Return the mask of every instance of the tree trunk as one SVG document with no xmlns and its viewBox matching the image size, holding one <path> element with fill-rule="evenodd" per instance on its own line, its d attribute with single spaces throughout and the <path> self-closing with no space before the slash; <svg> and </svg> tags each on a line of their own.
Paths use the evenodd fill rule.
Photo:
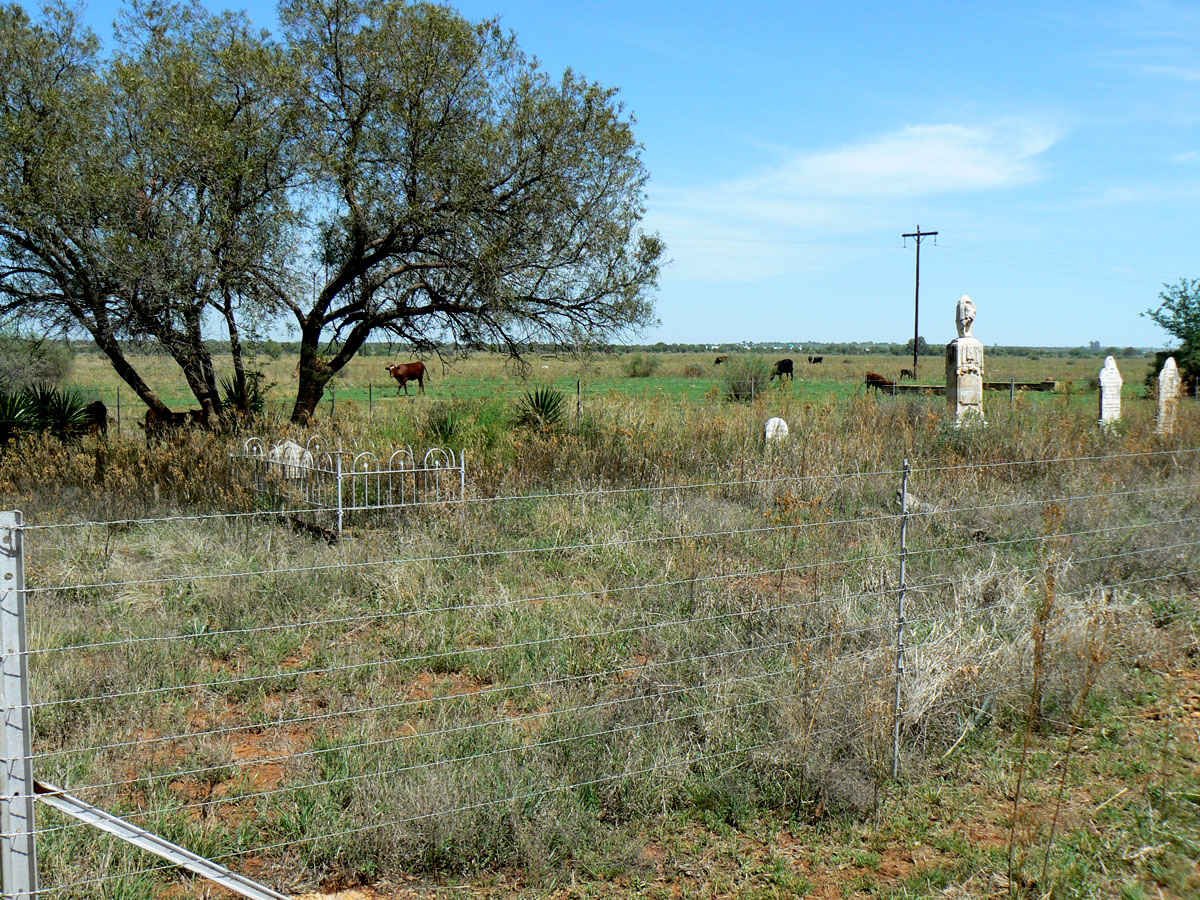
<svg viewBox="0 0 1200 900">
<path fill-rule="evenodd" d="M 234 400 L 237 411 L 242 414 L 250 413 L 248 389 L 242 346 L 240 340 L 240 334 L 233 308 L 232 298 L 228 290 L 225 290 L 222 312 L 227 324 L 234 375 Z"/>
<path fill-rule="evenodd" d="M 118 375 L 148 407 L 165 414 L 169 412 L 169 408 L 141 377 L 126 358 L 118 342 L 110 332 L 96 324 L 86 323 L 96 344 L 109 359 Z"/>
</svg>

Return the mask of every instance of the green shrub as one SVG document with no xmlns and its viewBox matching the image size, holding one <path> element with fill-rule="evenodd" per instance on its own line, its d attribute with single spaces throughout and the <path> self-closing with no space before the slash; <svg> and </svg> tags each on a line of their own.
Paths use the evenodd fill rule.
<svg viewBox="0 0 1200 900">
<path fill-rule="evenodd" d="M 732 359 L 725 365 L 723 375 L 724 392 L 727 399 L 736 401 L 749 400 L 764 392 L 768 386 L 772 367 L 764 358 L 757 356 L 745 356 Z"/>
<path fill-rule="evenodd" d="M 72 362 L 72 352 L 63 345 L 43 339 L 30 339 L 11 334 L 0 334 L 0 391 L 13 392 L 38 384 L 58 384 L 69 372 Z"/>
<path fill-rule="evenodd" d="M 566 406 L 566 395 L 561 391 L 547 386 L 525 393 L 519 402 L 517 412 L 517 422 L 525 426 L 547 429 L 560 426 L 565 418 Z"/>
<path fill-rule="evenodd" d="M 466 420 L 465 411 L 460 403 L 452 401 L 437 401 L 429 406 L 425 419 L 424 430 L 430 441 L 440 445 L 448 446 L 461 436 Z"/>
<path fill-rule="evenodd" d="M 643 378 L 651 376 L 657 369 L 660 362 L 658 358 L 644 353 L 637 353 L 625 357 L 622 361 L 622 369 L 626 376 L 634 378 Z"/>
</svg>

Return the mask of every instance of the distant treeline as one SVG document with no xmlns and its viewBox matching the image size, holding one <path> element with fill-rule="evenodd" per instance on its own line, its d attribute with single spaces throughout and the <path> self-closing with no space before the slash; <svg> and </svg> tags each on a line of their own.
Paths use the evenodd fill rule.
<svg viewBox="0 0 1200 900">
<path fill-rule="evenodd" d="M 698 344 L 693 343 L 613 344 L 585 348 L 588 353 L 618 354 L 631 352 L 648 353 L 707 353 L 722 354 L 745 353 L 811 355 L 908 355 L 913 351 L 910 340 L 906 343 L 876 342 L 778 342 Z M 1124 357 L 1153 356 L 1155 349 L 1126 346 L 1100 348 L 1088 346 L 1066 347 L 987 345 L 989 355 L 1009 356 L 1093 358 L 1109 355 Z M 248 343 L 246 349 L 253 354 L 270 358 L 296 355 L 299 351 L 299 342 L 268 340 Z M 359 353 L 364 355 L 398 357 L 413 355 L 414 351 L 405 343 L 367 342 Z M 579 350 L 559 345 L 535 344 L 528 348 L 528 353 L 569 355 Z M 99 352 L 91 341 L 71 340 L 63 342 L 73 353 L 86 354 Z M 129 352 L 153 354 L 162 352 L 158 345 L 148 342 L 141 345 L 124 345 Z M 228 341 L 210 341 L 205 343 L 212 354 L 229 354 Z M 926 345 L 922 338 L 920 350 L 922 356 L 942 356 L 942 345 Z M 446 345 L 439 349 L 444 355 L 453 356 L 463 352 L 463 347 Z M 472 352 L 504 352 L 503 348 L 482 345 L 466 349 Z"/>
</svg>

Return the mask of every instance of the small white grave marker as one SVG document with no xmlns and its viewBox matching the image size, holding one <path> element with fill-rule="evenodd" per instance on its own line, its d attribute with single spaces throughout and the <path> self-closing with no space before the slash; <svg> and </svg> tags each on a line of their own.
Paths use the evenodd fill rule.
<svg viewBox="0 0 1200 900">
<path fill-rule="evenodd" d="M 1173 434 L 1181 390 L 1181 380 L 1176 363 L 1173 357 L 1168 357 L 1158 377 L 1158 403 L 1156 432 L 1161 435 L 1168 435 Z"/>
<path fill-rule="evenodd" d="M 779 417 L 772 417 L 765 422 L 764 439 L 768 444 L 785 440 L 789 434 L 789 429 L 785 420 Z"/>
<path fill-rule="evenodd" d="M 1116 365 L 1114 357 L 1110 355 L 1106 357 L 1104 365 L 1099 374 L 1100 396 L 1099 422 L 1102 427 L 1107 427 L 1112 425 L 1121 418 L 1121 391 L 1123 383 L 1123 379 Z"/>
</svg>

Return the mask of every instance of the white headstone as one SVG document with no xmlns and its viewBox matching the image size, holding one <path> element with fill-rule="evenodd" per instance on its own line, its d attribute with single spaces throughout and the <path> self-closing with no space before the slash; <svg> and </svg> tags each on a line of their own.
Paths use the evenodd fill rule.
<svg viewBox="0 0 1200 900">
<path fill-rule="evenodd" d="M 764 437 L 766 443 L 781 441 L 787 438 L 789 433 L 789 429 L 785 420 L 779 417 L 772 417 L 765 422 Z"/>
<path fill-rule="evenodd" d="M 956 327 L 959 336 L 946 346 L 946 394 L 948 406 L 956 424 L 960 424 L 969 419 L 983 424 L 983 344 L 973 336 L 973 325 L 976 315 L 976 308 L 972 299 L 964 294 L 958 301 L 956 309 Z"/>
<path fill-rule="evenodd" d="M 1123 383 L 1123 379 L 1116 365 L 1114 357 L 1110 355 L 1105 360 L 1104 365 L 1099 374 L 1100 393 L 1099 398 L 1099 421 L 1101 426 L 1110 426 L 1121 418 L 1121 391 Z"/>
<path fill-rule="evenodd" d="M 1158 376 L 1158 401 L 1156 430 L 1158 434 L 1166 435 L 1173 434 L 1181 390 L 1181 380 L 1176 363 L 1173 357 L 1168 357 L 1163 366 Z"/>
<path fill-rule="evenodd" d="M 314 461 L 313 454 L 295 442 L 289 439 L 273 447 L 268 454 L 268 459 L 274 464 L 280 466 L 284 479 L 298 479 L 303 477 L 305 469 L 312 469 Z"/>
</svg>

